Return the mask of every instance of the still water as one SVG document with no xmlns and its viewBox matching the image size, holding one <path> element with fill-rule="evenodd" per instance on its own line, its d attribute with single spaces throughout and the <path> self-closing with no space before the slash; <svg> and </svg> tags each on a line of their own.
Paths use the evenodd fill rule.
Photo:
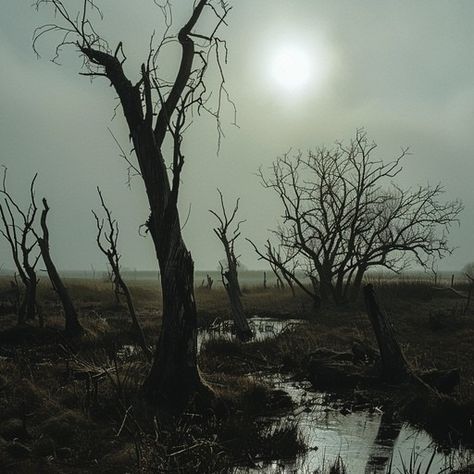
<svg viewBox="0 0 474 474">
<path fill-rule="evenodd" d="M 471 451 L 464 449 L 454 449 L 447 453 L 438 450 L 428 434 L 407 424 L 401 424 L 388 418 L 379 408 L 353 411 L 334 401 L 333 396 L 329 402 L 329 394 L 314 391 L 309 382 L 297 382 L 280 374 L 259 374 L 258 378 L 265 381 L 271 386 L 286 391 L 294 401 L 296 408 L 292 413 L 283 417 L 267 418 L 261 421 L 270 422 L 270 430 L 288 422 L 296 424 L 301 437 L 307 447 L 306 451 L 291 461 L 277 460 L 260 464 L 253 467 L 237 467 L 233 470 L 236 474 L 249 473 L 310 473 L 321 472 L 328 468 L 338 459 L 342 460 L 349 474 L 414 473 L 431 474 L 448 473 L 455 469 L 474 462 L 474 457 Z M 254 317 L 248 320 L 255 334 L 255 340 L 262 340 L 271 337 L 296 325 L 305 324 L 302 320 L 278 320 Z M 231 322 L 224 321 L 210 330 L 202 331 L 199 336 L 199 348 L 205 340 L 212 338 L 232 338 Z"/>
</svg>

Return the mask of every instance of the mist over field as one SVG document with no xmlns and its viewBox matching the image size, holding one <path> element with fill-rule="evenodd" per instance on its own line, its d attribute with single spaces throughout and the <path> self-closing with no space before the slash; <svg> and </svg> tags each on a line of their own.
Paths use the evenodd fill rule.
<svg viewBox="0 0 474 474">
<path fill-rule="evenodd" d="M 27 2 L 0 0 L 0 450 L 0 473 L 183 474 L 474 474 L 474 159 L 474 54 L 474 1 L 345 0 L 31 0 Z"/>
<path fill-rule="evenodd" d="M 282 212 L 276 198 L 261 188 L 256 173 L 259 166 L 268 167 L 276 157 L 289 150 L 305 150 L 351 138 L 356 128 L 366 127 L 369 137 L 378 143 L 377 158 L 388 160 L 394 158 L 402 146 L 409 146 L 411 153 L 399 182 L 405 186 L 442 182 L 450 199 L 461 198 L 465 204 L 460 228 L 454 225 L 449 240 L 456 251 L 439 264 L 442 269 L 456 271 L 473 258 L 474 208 L 472 181 L 474 171 L 472 126 L 474 115 L 474 61 L 470 46 L 474 41 L 472 22 L 474 6 L 469 0 L 446 3 L 428 1 L 387 3 L 374 0 L 361 4 L 346 0 L 332 2 L 303 0 L 287 2 L 241 0 L 233 6 L 231 22 L 220 34 L 228 41 L 229 55 L 225 71 L 227 87 L 237 108 L 237 127 L 232 126 L 232 107 L 225 106 L 222 121 L 225 136 L 217 156 L 217 135 L 214 121 L 204 116 L 194 122 L 183 141 L 186 164 L 183 171 L 180 207 L 183 217 L 191 213 L 183 232 L 198 269 L 216 269 L 223 254 L 212 231 L 213 219 L 207 210 L 217 207 L 217 187 L 224 190 L 228 201 L 241 197 L 242 234 L 262 246 Z M 22 202 L 26 199 L 27 187 L 34 173 L 38 171 L 37 196 L 47 196 L 52 210 L 49 223 L 59 268 L 83 270 L 102 265 L 101 255 L 95 248 L 93 220 L 89 210 L 98 206 L 95 189 L 99 184 L 121 226 L 121 245 L 124 267 L 154 271 L 156 267 L 151 239 L 138 237 L 139 228 L 149 215 L 141 180 L 133 178 L 130 190 L 127 186 L 127 167 L 108 127 L 127 153 L 131 148 L 120 108 L 112 121 L 117 97 L 102 77 L 91 82 L 77 74 L 81 63 L 72 54 L 63 54 L 60 68 L 50 64 L 54 39 L 48 38 L 38 48 L 42 58 L 37 59 L 31 47 L 32 31 L 48 19 L 47 10 L 36 11 L 26 2 L 3 1 L 0 23 L 0 56 L 2 60 L 0 137 L 2 145 L 1 163 L 9 168 L 9 186 Z M 138 8 L 129 8 L 129 2 L 122 0 L 104 4 L 105 20 L 97 25 L 111 43 L 123 41 L 128 59 L 126 69 L 136 79 L 152 32 L 162 27 L 162 19 L 153 2 L 145 2 Z M 302 51 L 310 65 L 310 81 L 292 88 L 275 76 L 275 60 L 289 49 Z M 265 263 L 257 260 L 252 248 L 244 241 L 238 244 L 242 262 L 250 269 L 265 268 Z M 189 9 L 185 2 L 173 2 L 175 25 L 186 18 Z M 1 264 L 11 269 L 6 242 L 0 241 Z M 166 75 L 173 78 L 175 61 L 170 51 Z"/>
</svg>

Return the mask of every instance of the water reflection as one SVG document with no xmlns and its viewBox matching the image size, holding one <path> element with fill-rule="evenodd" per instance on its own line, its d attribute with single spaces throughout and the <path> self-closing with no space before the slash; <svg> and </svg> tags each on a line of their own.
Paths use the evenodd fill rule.
<svg viewBox="0 0 474 474">
<path fill-rule="evenodd" d="M 304 324 L 304 320 L 295 319 L 287 320 L 282 320 L 255 316 L 248 319 L 249 325 L 254 335 L 253 341 L 261 341 L 275 336 L 297 325 Z M 234 324 L 232 320 L 218 320 L 209 327 L 198 332 L 198 352 L 205 340 L 214 339 L 225 339 L 230 340 L 235 339 Z"/>
<path fill-rule="evenodd" d="M 234 473 L 318 473 L 328 469 L 338 458 L 342 460 L 349 474 L 378 474 L 414 472 L 425 472 L 431 460 L 430 474 L 445 473 L 473 461 L 471 452 L 464 450 L 455 450 L 448 454 L 437 452 L 430 436 L 425 432 L 395 421 L 387 414 L 379 410 L 350 411 L 346 406 L 328 400 L 329 394 L 313 391 L 309 382 L 296 382 L 279 374 L 263 375 L 260 377 L 270 385 L 286 391 L 294 400 L 296 408 L 294 412 L 284 417 L 267 418 L 263 420 L 271 423 L 272 428 L 288 421 L 296 423 L 308 449 L 301 455 L 292 461 L 278 460 L 265 464 L 261 463 L 253 467 L 235 467 Z M 304 324 L 301 320 L 284 321 L 267 318 L 251 318 L 249 322 L 257 341 L 272 337 L 295 325 Z M 224 321 L 217 324 L 209 330 L 200 332 L 198 347 L 206 340 L 212 338 L 225 338 L 232 339 L 232 321 Z"/>
<path fill-rule="evenodd" d="M 378 430 L 373 444 L 369 452 L 369 457 L 365 471 L 366 474 L 385 473 L 390 463 L 396 442 L 402 430 L 402 424 L 394 421 L 391 415 L 387 413 L 382 413 Z"/>
<path fill-rule="evenodd" d="M 296 422 L 302 437 L 308 447 L 307 451 L 291 461 L 277 461 L 266 465 L 262 464 L 254 468 L 242 467 L 235 468 L 234 473 L 318 473 L 328 469 L 339 457 L 343 462 L 349 474 L 377 474 L 415 472 L 420 468 L 419 472 L 424 473 L 434 453 L 429 474 L 447 473 L 460 466 L 471 462 L 474 458 L 470 452 L 465 450 L 454 450 L 449 454 L 435 451 L 435 447 L 429 435 L 406 424 L 400 424 L 378 410 L 348 411 L 344 404 L 337 405 L 332 398 L 330 403 L 327 394 L 312 391 L 309 383 L 294 382 L 279 375 L 261 377 L 275 387 L 287 391 L 299 407 L 291 414 L 284 418 L 267 419 L 267 421 L 279 424 L 285 421 Z M 412 471 L 407 470 L 410 465 L 416 468 Z"/>
</svg>

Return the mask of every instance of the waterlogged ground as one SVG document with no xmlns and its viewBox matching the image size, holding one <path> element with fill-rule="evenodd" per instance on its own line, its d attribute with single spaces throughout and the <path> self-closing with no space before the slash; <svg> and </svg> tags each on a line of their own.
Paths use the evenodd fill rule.
<svg viewBox="0 0 474 474">
<path fill-rule="evenodd" d="M 340 458 L 343 462 L 349 473 L 393 473 L 416 472 L 419 466 L 421 473 L 432 473 L 451 472 L 452 469 L 467 465 L 474 460 L 471 453 L 465 450 L 454 450 L 450 453 L 437 452 L 429 435 L 406 424 L 402 425 L 387 419 L 380 410 L 349 411 L 343 404 L 328 400 L 328 394 L 314 392 L 309 383 L 294 382 L 277 375 L 261 377 L 274 387 L 285 390 L 296 403 L 297 408 L 292 414 L 271 420 L 274 427 L 289 422 L 295 422 L 308 449 L 294 461 L 276 460 L 272 463 L 258 465 L 253 468 L 235 468 L 234 473 L 255 473 L 259 472 L 272 473 L 313 473 L 319 469 L 327 468 Z M 408 470 L 410 465 L 415 466 L 414 470 Z M 425 471 L 430 464 L 429 471 Z"/>
<path fill-rule="evenodd" d="M 295 319 L 289 320 L 283 320 L 259 317 L 256 316 L 248 319 L 249 325 L 254 334 L 253 341 L 261 341 L 271 337 L 273 337 L 285 330 L 290 329 L 296 325 L 305 324 L 304 320 Z M 233 329 L 233 321 L 229 320 L 225 320 L 223 321 L 217 321 L 208 328 L 199 331 L 198 336 L 198 351 L 199 351 L 203 343 L 208 340 L 217 338 L 230 340 L 234 338 Z"/>
<path fill-rule="evenodd" d="M 328 394 L 313 391 L 309 382 L 297 382 L 281 375 L 269 374 L 258 374 L 259 380 L 267 381 L 269 385 L 286 391 L 294 401 L 296 408 L 294 412 L 284 417 L 266 418 L 270 423 L 270 429 L 274 429 L 283 424 L 296 423 L 307 450 L 294 460 L 288 461 L 282 460 L 266 461 L 251 467 L 235 467 L 234 473 L 309 473 L 320 472 L 332 465 L 339 459 L 343 462 L 349 474 L 366 474 L 418 472 L 427 474 L 448 473 L 452 470 L 474 462 L 474 454 L 464 449 L 453 450 L 448 453 L 439 451 L 428 434 L 406 424 L 402 425 L 387 418 L 382 411 L 376 408 L 353 411 L 342 402 L 338 402 Z M 272 337 L 293 325 L 304 324 L 301 320 L 278 320 L 254 317 L 249 320 L 257 341 Z M 211 330 L 201 331 L 199 338 L 199 348 L 205 340 L 216 337 L 232 338 L 231 323 L 226 321 L 215 325 Z"/>
</svg>

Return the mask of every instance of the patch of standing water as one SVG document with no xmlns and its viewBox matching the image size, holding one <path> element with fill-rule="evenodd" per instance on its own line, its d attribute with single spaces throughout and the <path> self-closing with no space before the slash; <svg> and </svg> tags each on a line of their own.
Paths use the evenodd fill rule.
<svg viewBox="0 0 474 474">
<path fill-rule="evenodd" d="M 268 375 L 260 378 L 271 386 L 286 391 L 292 398 L 297 408 L 290 414 L 284 417 L 266 418 L 275 427 L 290 423 L 295 423 L 308 449 L 292 461 L 279 460 L 269 463 L 258 465 L 254 468 L 238 467 L 234 469 L 234 473 L 309 473 L 322 472 L 330 467 L 338 458 L 342 460 L 349 474 L 371 474 L 417 472 L 423 473 L 427 472 L 431 474 L 448 473 L 453 469 L 464 466 L 474 461 L 471 453 L 465 450 L 454 450 L 448 454 L 436 451 L 433 441 L 427 433 L 416 429 L 407 424 L 402 424 L 389 420 L 380 410 L 345 411 L 333 401 L 328 402 L 328 394 L 313 391 L 309 382 L 295 382 L 278 375 Z M 416 468 L 412 471 L 405 471 L 404 466 L 408 468 L 411 462 Z M 430 469 L 426 471 L 432 457 Z"/>
<path fill-rule="evenodd" d="M 271 386 L 285 391 L 291 396 L 297 408 L 290 415 L 264 419 L 272 424 L 270 429 L 289 423 L 296 423 L 307 450 L 292 461 L 276 460 L 252 467 L 235 467 L 234 474 L 272 473 L 317 473 L 329 468 L 337 459 L 342 459 L 348 474 L 405 474 L 410 466 L 414 466 L 413 472 L 435 474 L 448 473 L 455 469 L 474 462 L 473 453 L 464 449 L 452 450 L 449 454 L 438 452 L 430 436 L 425 432 L 416 429 L 407 424 L 401 424 L 391 420 L 379 410 L 367 410 L 353 411 L 343 410 L 332 400 L 328 402 L 329 394 L 314 391 L 309 382 L 296 382 L 279 375 L 272 374 L 259 377 Z M 248 320 L 255 335 L 254 342 L 270 338 L 293 326 L 303 324 L 302 320 L 282 320 L 255 317 Z M 223 321 L 206 330 L 200 331 L 198 338 L 198 351 L 205 340 L 216 338 L 231 339 L 235 337 L 232 333 L 233 321 Z"/>
<path fill-rule="evenodd" d="M 283 320 L 255 316 L 247 319 L 254 336 L 251 341 L 261 341 L 275 336 L 286 330 L 290 329 L 295 326 L 305 323 L 305 320 L 295 319 L 289 319 Z M 212 339 L 226 339 L 231 340 L 235 338 L 233 328 L 234 324 L 232 320 L 223 320 L 212 324 L 211 326 L 198 332 L 198 353 L 204 341 Z"/>
</svg>

